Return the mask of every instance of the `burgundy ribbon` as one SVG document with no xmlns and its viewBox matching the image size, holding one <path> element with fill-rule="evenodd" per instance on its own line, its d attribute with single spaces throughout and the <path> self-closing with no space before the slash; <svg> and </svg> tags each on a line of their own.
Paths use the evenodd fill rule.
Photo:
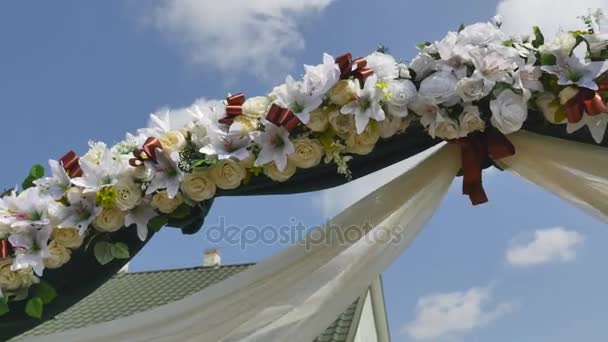
<svg viewBox="0 0 608 342">
<path fill-rule="evenodd" d="M 134 158 L 129 160 L 129 164 L 134 167 L 141 166 L 143 165 L 145 161 L 149 161 L 156 162 L 157 159 L 156 154 L 157 153 L 156 149 L 162 149 L 162 145 L 158 139 L 153 137 L 149 137 L 146 141 L 141 148 L 136 148 L 133 152 Z"/>
<path fill-rule="evenodd" d="M 482 184 L 482 170 L 484 161 L 488 158 L 495 160 L 501 159 L 515 154 L 515 149 L 511 142 L 501 133 L 496 130 L 489 129 L 484 132 L 475 132 L 466 137 L 451 141 L 457 144 L 461 147 L 461 151 L 463 178 L 463 194 L 468 195 L 473 205 L 477 205 L 488 202 L 488 199 Z"/>
<path fill-rule="evenodd" d="M 341 74 L 340 79 L 347 79 L 351 77 L 351 76 L 357 78 L 360 82 L 362 87 L 367 78 L 373 74 L 373 70 L 367 67 L 367 62 L 364 58 L 360 58 L 353 60 L 351 53 L 347 53 L 336 58 L 336 63 L 340 70 Z"/>
<path fill-rule="evenodd" d="M 70 178 L 82 177 L 83 173 L 79 163 L 79 158 L 74 151 L 70 150 L 59 160 L 64 169 L 67 173 Z"/>
<path fill-rule="evenodd" d="M 577 94 L 565 104 L 567 118 L 569 123 L 576 123 L 581 120 L 584 112 L 591 116 L 594 116 L 604 112 L 608 109 L 601 96 L 598 92 L 585 88 L 580 88 Z M 607 88 L 608 84 L 601 84 L 600 89 Z"/>
<path fill-rule="evenodd" d="M 287 131 L 291 133 L 297 126 L 300 122 L 299 118 L 293 114 L 290 110 L 273 103 L 270 108 L 268 113 L 266 117 L 267 120 L 275 125 L 284 127 Z"/>
<path fill-rule="evenodd" d="M 12 247 L 8 240 L 7 239 L 3 239 L 1 240 L 0 241 L 0 259 L 6 258 L 10 257 L 12 251 Z"/>
<path fill-rule="evenodd" d="M 231 125 L 234 121 L 237 116 L 242 115 L 242 106 L 246 99 L 245 95 L 242 93 L 237 93 L 237 94 L 227 97 L 226 104 L 226 117 L 218 121 L 224 124 Z"/>
</svg>

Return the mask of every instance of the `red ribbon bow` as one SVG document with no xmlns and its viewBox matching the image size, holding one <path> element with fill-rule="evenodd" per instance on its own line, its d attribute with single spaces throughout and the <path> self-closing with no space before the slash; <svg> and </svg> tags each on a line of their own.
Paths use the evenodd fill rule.
<svg viewBox="0 0 608 342">
<path fill-rule="evenodd" d="M 61 157 L 59 161 L 70 178 L 82 177 L 83 173 L 79 163 L 79 158 L 74 151 L 70 150 L 70 151 L 66 153 L 63 157 Z"/>
<path fill-rule="evenodd" d="M 576 123 L 581 120 L 584 112 L 591 116 L 594 116 L 604 112 L 608 109 L 601 96 L 598 92 L 585 88 L 580 88 L 578 92 L 574 97 L 567 101 L 565 105 L 567 117 L 569 123 Z M 604 89 L 608 87 L 608 83 L 600 84 L 600 89 Z"/>
<path fill-rule="evenodd" d="M 246 99 L 244 93 L 237 93 L 237 94 L 227 97 L 226 104 L 226 117 L 219 120 L 220 123 L 230 125 L 234 122 L 234 120 L 237 116 L 242 115 L 242 106 Z"/>
<path fill-rule="evenodd" d="M 136 148 L 133 152 L 134 158 L 129 160 L 129 164 L 134 167 L 142 166 L 145 161 L 149 161 L 156 162 L 157 158 L 156 157 L 156 153 L 157 153 L 156 149 L 162 149 L 162 145 L 158 139 L 153 137 L 149 137 L 141 148 Z"/>
<path fill-rule="evenodd" d="M 290 133 L 295 129 L 300 122 L 299 118 L 293 114 L 290 110 L 273 103 L 270 108 L 268 113 L 266 119 L 277 126 L 281 126 L 285 128 Z"/>
<path fill-rule="evenodd" d="M 367 78 L 373 74 L 373 70 L 367 67 L 367 62 L 364 58 L 360 58 L 353 60 L 351 53 L 347 53 L 340 56 L 335 59 L 336 63 L 340 70 L 341 74 L 340 79 L 347 79 L 352 76 L 358 79 L 362 87 Z"/>
<path fill-rule="evenodd" d="M 475 132 L 466 137 L 451 141 L 461 146 L 461 151 L 463 178 L 463 194 L 468 195 L 473 205 L 476 205 L 488 202 L 488 199 L 482 184 L 482 167 L 487 158 L 494 160 L 501 159 L 515 154 L 515 149 L 511 142 L 500 132 L 492 129 L 489 129 L 484 132 Z"/>
<path fill-rule="evenodd" d="M 10 257 L 12 251 L 12 247 L 8 240 L 7 239 L 3 239 L 1 240 L 0 241 L 0 259 L 6 258 Z"/>
</svg>

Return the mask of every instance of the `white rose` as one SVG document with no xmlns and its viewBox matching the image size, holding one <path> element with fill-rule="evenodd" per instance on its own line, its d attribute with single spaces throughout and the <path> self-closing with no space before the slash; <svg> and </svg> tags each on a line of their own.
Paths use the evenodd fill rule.
<svg viewBox="0 0 608 342">
<path fill-rule="evenodd" d="M 374 148 L 376 144 L 380 137 L 379 126 L 376 121 L 370 121 L 364 131 L 360 134 L 352 134 L 347 141 L 347 146 L 346 153 L 352 153 L 362 155 L 370 154 Z"/>
<path fill-rule="evenodd" d="M 213 182 L 221 189 L 229 190 L 237 188 L 245 177 L 246 175 L 246 171 L 240 164 L 233 160 L 229 159 L 226 159 L 219 162 L 213 166 L 210 170 L 210 176 Z"/>
<path fill-rule="evenodd" d="M 456 93 L 456 85 L 458 81 L 456 77 L 452 72 L 445 70 L 434 73 L 422 81 L 420 85 L 419 94 L 421 96 L 436 104 L 440 104 L 444 103 L 448 104 L 454 104 L 455 100 L 458 100 L 458 96 Z"/>
<path fill-rule="evenodd" d="M 329 122 L 328 114 L 324 110 L 318 109 L 310 112 L 309 122 L 305 125 L 314 132 L 323 132 L 327 129 Z"/>
<path fill-rule="evenodd" d="M 294 145 L 294 154 L 289 155 L 289 159 L 296 167 L 301 168 L 310 168 L 318 165 L 322 159 L 324 151 L 322 146 L 318 139 L 300 138 L 293 141 Z"/>
<path fill-rule="evenodd" d="M 378 122 L 379 133 L 380 137 L 385 139 L 393 136 L 399 132 L 403 131 L 407 128 L 409 124 L 409 120 L 405 118 L 395 116 L 391 115 L 387 115 L 384 120 Z"/>
<path fill-rule="evenodd" d="M 209 138 L 207 126 L 200 122 L 195 122 L 192 126 L 190 130 L 191 132 L 191 140 L 194 144 L 195 145 L 200 148 L 209 144 Z"/>
<path fill-rule="evenodd" d="M 487 95 L 484 79 L 482 78 L 462 78 L 456 85 L 456 92 L 464 102 L 470 102 L 479 100 Z"/>
<path fill-rule="evenodd" d="M 116 206 L 123 211 L 126 211 L 132 209 L 141 203 L 143 196 L 143 192 L 141 186 L 134 181 L 131 177 L 122 177 L 114 186 L 117 195 L 116 198 Z"/>
<path fill-rule="evenodd" d="M 408 112 L 407 106 L 413 103 L 417 97 L 417 91 L 416 87 L 412 81 L 404 79 L 393 80 L 388 83 L 388 89 L 391 95 L 387 106 L 389 113 L 395 116 L 403 117 L 407 116 Z"/>
<path fill-rule="evenodd" d="M 161 213 L 166 214 L 170 214 L 174 212 L 183 202 L 183 198 L 181 193 L 179 193 L 173 198 L 169 198 L 167 191 L 163 191 L 156 194 L 152 197 L 151 206 L 156 209 L 158 209 Z"/>
<path fill-rule="evenodd" d="M 92 164 L 99 164 L 103 155 L 105 152 L 107 148 L 106 144 L 102 142 L 94 142 L 90 141 L 89 144 L 90 149 L 88 150 L 86 154 L 81 157 L 81 159 L 88 162 Z"/>
<path fill-rule="evenodd" d="M 579 89 L 575 87 L 570 86 L 565 88 L 559 93 L 559 99 L 561 104 L 564 105 L 578 94 L 579 90 Z"/>
<path fill-rule="evenodd" d="M 276 101 L 278 99 L 278 95 L 276 94 L 284 93 L 287 91 L 287 87 L 286 84 L 282 84 L 278 86 L 275 86 L 271 92 L 268 95 L 269 100 L 272 102 Z"/>
<path fill-rule="evenodd" d="M 411 77 L 409 66 L 405 64 L 401 63 L 397 65 L 398 70 L 399 78 L 404 79 L 410 79 Z"/>
<path fill-rule="evenodd" d="M 48 255 L 43 259 L 44 267 L 51 269 L 55 269 L 61 267 L 69 261 L 71 257 L 71 250 L 62 245 L 54 240 L 49 243 L 48 248 Z"/>
<path fill-rule="evenodd" d="M 196 170 L 191 173 L 185 175 L 183 180 L 181 184 L 181 189 L 183 192 L 185 194 L 193 200 L 197 202 L 201 202 L 211 198 L 215 195 L 216 191 L 216 186 L 209 176 L 207 171 Z"/>
<path fill-rule="evenodd" d="M 13 260 L 9 258 L 4 259 L 0 260 L 0 289 L 3 291 L 14 291 L 25 288 L 28 288 L 32 285 L 39 282 L 38 278 L 34 275 L 33 271 L 30 267 L 17 270 L 13 271 L 11 267 Z"/>
<path fill-rule="evenodd" d="M 415 72 L 415 80 L 421 80 L 427 76 L 434 71 L 436 66 L 437 62 L 434 57 L 426 53 L 420 53 L 414 58 L 410 64 L 410 68 Z"/>
<path fill-rule="evenodd" d="M 551 40 L 547 42 L 543 45 L 539 47 L 539 52 L 542 54 L 553 54 L 559 57 L 565 57 L 570 55 L 570 53 L 576 44 L 576 39 L 571 32 L 564 32 L 557 35 Z"/>
<path fill-rule="evenodd" d="M 331 102 L 338 105 L 344 105 L 349 103 L 353 101 L 356 97 L 357 93 L 357 89 L 358 83 L 354 83 L 356 81 L 348 79 L 350 80 L 341 80 L 337 83 L 329 90 L 327 94 Z"/>
<path fill-rule="evenodd" d="M 253 97 L 246 100 L 242 106 L 243 115 L 253 118 L 258 119 L 264 118 L 267 113 L 270 106 L 271 102 L 269 98 L 264 96 L 260 96 L 256 97 Z"/>
<path fill-rule="evenodd" d="M 519 130 L 521 128 L 527 117 L 528 111 L 527 104 L 523 97 L 517 94 L 511 90 L 507 89 L 500 93 L 496 99 L 490 102 L 490 108 L 492 113 L 491 124 L 504 134 L 509 134 Z"/>
<path fill-rule="evenodd" d="M 324 63 L 315 66 L 305 65 L 305 73 L 302 80 L 307 90 L 314 96 L 319 95 L 323 95 L 339 80 L 340 72 L 332 57 L 326 54 L 324 55 Z"/>
<path fill-rule="evenodd" d="M 460 136 L 464 137 L 470 133 L 476 131 L 484 131 L 485 127 L 485 123 L 481 117 L 479 109 L 477 106 L 469 105 L 464 107 L 463 111 L 460 115 L 458 119 L 460 127 Z"/>
<path fill-rule="evenodd" d="M 81 235 L 78 229 L 74 228 L 55 228 L 52 232 L 51 236 L 53 240 L 65 247 L 73 249 L 79 248 L 82 244 L 84 239 L 84 235 Z"/>
<path fill-rule="evenodd" d="M 494 25 L 490 23 L 477 23 L 465 27 L 458 35 L 458 43 L 464 45 L 473 45 L 477 46 L 495 44 L 501 44 L 507 40 L 506 35 Z"/>
<path fill-rule="evenodd" d="M 180 151 L 186 143 L 186 139 L 183 134 L 179 131 L 171 131 L 163 134 L 158 139 L 162 146 L 163 151 L 168 155 L 173 152 Z"/>
<path fill-rule="evenodd" d="M 93 225 L 95 229 L 101 232 L 114 232 L 118 230 L 124 226 L 124 221 L 126 213 L 117 208 L 103 208 L 99 215 L 95 219 L 93 222 Z"/>
<path fill-rule="evenodd" d="M 355 124 L 355 120 L 354 115 L 346 115 L 336 111 L 329 114 L 329 122 L 334 131 L 342 138 L 345 139 L 351 135 L 356 130 Z"/>
<path fill-rule="evenodd" d="M 460 129 L 458 123 L 454 120 L 450 118 L 444 113 L 440 111 L 435 114 L 434 120 L 430 123 L 428 127 L 429 133 L 433 138 L 440 138 L 450 140 L 459 138 Z"/>
<path fill-rule="evenodd" d="M 557 121 L 556 114 L 559 108 L 559 101 L 557 97 L 551 93 L 546 92 L 541 94 L 537 97 L 536 104 L 541 110 L 546 120 L 551 123 L 554 124 L 566 123 L 566 116 L 563 117 L 561 121 Z"/>
<path fill-rule="evenodd" d="M 264 174 L 273 180 L 279 182 L 285 182 L 294 175 L 296 171 L 296 167 L 294 163 L 288 160 L 285 169 L 282 171 L 279 170 L 274 162 L 269 163 L 264 166 L 263 170 Z"/>
<path fill-rule="evenodd" d="M 373 70 L 375 75 L 378 77 L 378 81 L 385 82 L 395 79 L 399 77 L 399 70 L 397 66 L 397 62 L 391 55 L 380 52 L 375 52 L 365 58 L 368 67 Z"/>
</svg>

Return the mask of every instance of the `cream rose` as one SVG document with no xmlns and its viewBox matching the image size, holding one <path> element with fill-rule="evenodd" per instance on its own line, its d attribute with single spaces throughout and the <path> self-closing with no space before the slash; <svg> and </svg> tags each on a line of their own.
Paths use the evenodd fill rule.
<svg viewBox="0 0 608 342">
<path fill-rule="evenodd" d="M 196 170 L 191 173 L 185 175 L 183 180 L 181 184 L 181 189 L 183 192 L 185 194 L 193 200 L 199 202 L 212 198 L 216 192 L 216 186 L 211 179 L 206 171 Z"/>
<path fill-rule="evenodd" d="M 264 174 L 273 180 L 279 182 L 285 182 L 294 175 L 296 171 L 296 167 L 294 163 L 288 160 L 285 168 L 283 171 L 279 171 L 279 170 L 274 162 L 266 164 L 263 170 Z"/>
<path fill-rule="evenodd" d="M 127 176 L 128 177 L 123 177 L 114 185 L 114 189 L 117 195 L 116 198 L 116 206 L 123 211 L 126 211 L 132 209 L 141 203 L 143 196 L 143 192 L 141 186 L 135 182 L 132 178 Z"/>
<path fill-rule="evenodd" d="M 152 197 L 152 201 L 151 203 L 152 207 L 158 209 L 161 213 L 166 214 L 170 214 L 174 212 L 183 202 L 183 198 L 180 192 L 173 198 L 169 198 L 167 191 L 163 191 L 156 194 Z"/>
<path fill-rule="evenodd" d="M 464 137 L 470 133 L 476 131 L 484 131 L 485 127 L 485 122 L 481 118 L 478 106 L 468 105 L 463 110 L 458 119 L 460 127 L 460 136 Z"/>
<path fill-rule="evenodd" d="M 560 102 L 556 96 L 551 93 L 545 93 L 540 94 L 537 98 L 536 103 L 541 110 L 546 120 L 551 123 L 554 124 L 566 123 L 566 116 L 563 117 L 561 121 L 557 121 L 556 114 L 559 108 L 559 104 Z"/>
<path fill-rule="evenodd" d="M 96 230 L 103 232 L 114 232 L 120 229 L 124 225 L 124 221 L 126 213 L 117 208 L 104 208 L 103 209 L 93 222 L 93 225 Z"/>
<path fill-rule="evenodd" d="M 231 129 L 242 132 L 243 134 L 250 133 L 256 130 L 258 123 L 258 119 L 253 118 L 242 115 L 238 115 L 240 116 L 235 117 L 233 123 L 231 127 Z"/>
<path fill-rule="evenodd" d="M 246 172 L 245 168 L 235 161 L 231 159 L 226 159 L 219 162 L 212 167 L 211 167 L 209 176 L 214 183 L 221 189 L 229 190 L 230 189 L 234 189 L 238 187 L 246 176 Z"/>
<path fill-rule="evenodd" d="M 486 95 L 485 88 L 485 84 L 483 78 L 464 78 L 460 79 L 456 85 L 456 92 L 464 102 L 470 102 L 478 100 L 482 98 Z"/>
<path fill-rule="evenodd" d="M 392 115 L 387 115 L 384 120 L 378 122 L 379 133 L 380 137 L 385 139 L 393 136 L 399 132 L 408 127 L 406 123 L 404 128 L 404 122 L 410 122 L 406 119 L 401 117 L 397 117 Z"/>
<path fill-rule="evenodd" d="M 563 89 L 559 94 L 560 104 L 564 105 L 575 96 L 578 94 L 579 90 L 575 87 L 570 86 Z"/>
<path fill-rule="evenodd" d="M 84 239 L 84 235 L 81 235 L 78 229 L 74 228 L 55 228 L 52 232 L 51 236 L 53 240 L 67 248 L 75 249 L 81 246 Z"/>
<path fill-rule="evenodd" d="M 323 132 L 327 129 L 329 122 L 328 115 L 324 110 L 318 109 L 310 112 L 309 122 L 305 125 L 314 132 Z"/>
<path fill-rule="evenodd" d="M 162 146 L 163 151 L 168 154 L 178 151 L 185 145 L 186 139 L 182 132 L 178 131 L 171 131 L 165 133 L 158 138 Z"/>
<path fill-rule="evenodd" d="M 370 121 L 364 131 L 360 134 L 352 134 L 350 138 L 347 141 L 347 147 L 346 152 L 351 153 L 362 155 L 369 154 L 373 149 L 380 137 L 379 126 L 376 121 Z"/>
<path fill-rule="evenodd" d="M 288 156 L 289 160 L 293 162 L 294 165 L 299 168 L 310 168 L 318 165 L 323 157 L 324 151 L 322 146 L 319 140 L 315 139 L 304 138 L 300 138 L 293 141 L 294 145 L 294 153 Z"/>
<path fill-rule="evenodd" d="M 38 278 L 34 274 L 31 268 L 26 268 L 18 270 L 12 271 L 11 267 L 13 260 L 9 258 L 0 260 L 0 289 L 4 291 L 13 291 L 18 290 L 23 288 L 27 288 L 36 283 L 38 283 Z"/>
<path fill-rule="evenodd" d="M 496 99 L 490 102 L 490 107 L 492 114 L 491 121 L 492 125 L 498 129 L 504 134 L 509 134 L 519 130 L 522 126 L 527 117 L 528 112 L 527 104 L 523 97 L 517 94 L 511 90 L 507 89 L 500 93 Z"/>
<path fill-rule="evenodd" d="M 69 261 L 71 257 L 71 251 L 67 248 L 54 240 L 49 243 L 48 248 L 48 254 L 46 258 L 44 258 L 43 262 L 45 267 L 51 269 L 55 269 L 61 267 Z"/>
<path fill-rule="evenodd" d="M 344 139 L 348 138 L 348 137 L 354 133 L 356 129 L 355 126 L 355 120 L 354 115 L 346 115 L 336 111 L 329 114 L 329 122 L 331 126 L 337 134 L 339 136 Z"/>
<path fill-rule="evenodd" d="M 430 135 L 434 138 L 438 137 L 444 139 L 458 139 L 460 131 L 459 127 L 458 122 L 450 118 L 445 114 L 441 112 L 437 112 L 433 120 L 428 127 Z"/>
<path fill-rule="evenodd" d="M 269 98 L 265 96 L 259 96 L 257 97 L 253 97 L 246 100 L 242 106 L 242 111 L 244 116 L 250 117 L 252 118 L 259 119 L 264 118 L 270 106 L 271 102 Z"/>
<path fill-rule="evenodd" d="M 328 95 L 331 102 L 338 105 L 344 105 L 348 103 L 353 101 L 356 96 L 357 84 L 352 80 L 340 80 L 329 90 Z"/>
</svg>

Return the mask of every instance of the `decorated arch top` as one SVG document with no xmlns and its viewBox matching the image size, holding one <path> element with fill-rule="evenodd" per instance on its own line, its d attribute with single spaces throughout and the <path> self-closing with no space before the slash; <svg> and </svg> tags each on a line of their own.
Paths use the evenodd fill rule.
<svg viewBox="0 0 608 342">
<path fill-rule="evenodd" d="M 37 165 L 22 188 L 7 192 L 0 200 L 0 289 L 4 300 L 0 302 L 0 313 L 6 312 L 11 301 L 28 299 L 27 313 L 39 317 L 43 306 L 55 296 L 50 284 L 40 283 L 46 269 L 60 268 L 70 261 L 72 252 L 86 247 L 92 249 L 98 261 L 103 265 L 115 258 L 130 258 L 129 245 L 114 238 L 120 230 L 135 230 L 142 241 L 146 239 L 150 230 L 158 230 L 173 217 L 188 217 L 197 205 L 213 199 L 217 189 L 228 190 L 246 185 L 252 177 L 265 176 L 277 182 L 285 182 L 300 169 L 314 168 L 321 163 L 334 163 L 338 172 L 349 178 L 349 160 L 372 152 L 379 140 L 402 134 L 406 140 L 409 126 L 421 127 L 432 136 L 462 145 L 465 176 L 465 190 L 477 204 L 486 200 L 480 185 L 466 181 L 481 173 L 481 159 L 487 153 L 493 160 L 515 153 L 505 136 L 521 129 L 531 108 L 542 113 L 545 121 L 552 125 L 566 125 L 569 133 L 586 127 L 597 144 L 603 141 L 608 119 L 605 96 L 608 91 L 608 28 L 605 17 L 599 12 L 585 18 L 588 30 L 562 33 L 546 43 L 538 27 L 527 37 L 508 37 L 502 32 L 498 21 L 474 24 L 450 33 L 440 41 L 419 45 L 420 52 L 409 64 L 401 63 L 382 49 L 362 58 L 354 58 L 349 54 L 333 57 L 325 53 L 322 64 L 304 67 L 304 76 L 296 80 L 291 76 L 265 96 L 247 97 L 241 93 L 230 95 L 223 101 L 200 100 L 187 109 L 152 114 L 149 125 L 112 146 L 99 142 L 91 142 L 89 151 L 80 158 L 71 151 L 59 160 L 50 160 L 50 174 L 45 177 Z"/>
</svg>

